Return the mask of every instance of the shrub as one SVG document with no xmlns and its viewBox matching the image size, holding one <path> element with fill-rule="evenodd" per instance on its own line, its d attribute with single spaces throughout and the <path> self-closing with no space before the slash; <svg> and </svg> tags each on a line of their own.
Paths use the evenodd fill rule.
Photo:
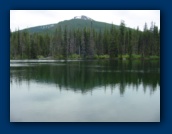
<svg viewBox="0 0 172 134">
<path fill-rule="evenodd" d="M 99 59 L 107 59 L 111 57 L 108 55 L 101 55 L 100 54 Z"/>
<path fill-rule="evenodd" d="M 124 58 L 128 59 L 129 57 L 129 55 L 127 53 L 126 55 L 122 55 L 122 58 Z"/>
<path fill-rule="evenodd" d="M 97 59 L 107 59 L 111 57 L 108 55 L 94 55 L 94 58 Z"/>
<path fill-rule="evenodd" d="M 64 58 L 63 55 L 56 55 L 55 54 L 54 59 L 63 59 Z"/>
<path fill-rule="evenodd" d="M 43 59 L 45 57 L 41 55 L 39 55 L 38 54 L 37 59 Z"/>
<path fill-rule="evenodd" d="M 138 59 L 141 58 L 141 55 L 139 55 L 134 54 L 133 53 L 132 58 Z"/>
<path fill-rule="evenodd" d="M 69 56 L 69 59 L 80 59 L 81 58 L 80 55 L 76 54 L 73 54 Z"/>
<path fill-rule="evenodd" d="M 160 57 L 155 55 L 154 56 L 150 56 L 150 59 L 159 59 Z"/>
</svg>

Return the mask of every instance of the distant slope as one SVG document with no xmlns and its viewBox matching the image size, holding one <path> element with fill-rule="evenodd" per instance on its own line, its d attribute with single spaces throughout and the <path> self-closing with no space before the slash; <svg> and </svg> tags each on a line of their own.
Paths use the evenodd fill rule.
<svg viewBox="0 0 172 134">
<path fill-rule="evenodd" d="M 112 25 L 113 24 L 103 23 L 105 22 L 100 22 L 89 19 L 85 20 L 86 19 L 75 18 L 74 19 L 62 21 L 58 23 L 54 24 L 45 25 L 33 27 L 25 29 L 24 29 L 21 31 L 26 30 L 31 33 L 45 33 L 43 32 L 53 33 L 57 27 L 58 28 L 60 26 L 62 27 L 62 31 L 66 25 L 67 27 L 67 29 L 82 29 L 86 27 L 87 28 L 91 28 L 91 24 L 92 22 L 92 27 L 97 31 L 99 31 L 101 28 L 102 32 L 105 28 L 109 29 Z M 117 27 L 120 27 L 116 25 L 114 25 Z"/>
</svg>

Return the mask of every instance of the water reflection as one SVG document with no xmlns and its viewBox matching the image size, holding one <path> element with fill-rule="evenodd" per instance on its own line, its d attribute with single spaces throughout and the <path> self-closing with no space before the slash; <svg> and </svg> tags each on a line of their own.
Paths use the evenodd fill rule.
<svg viewBox="0 0 172 134">
<path fill-rule="evenodd" d="M 80 92 L 83 94 L 88 92 L 92 92 L 96 87 L 103 87 L 105 91 L 107 86 L 110 86 L 113 91 L 114 87 L 119 87 L 120 94 L 123 95 L 128 86 L 132 87 L 134 89 L 138 90 L 138 85 L 143 85 L 144 92 L 149 89 L 151 94 L 160 87 L 160 68 L 159 61 L 110 61 L 79 61 L 71 62 L 49 63 L 14 63 L 10 65 L 10 78 L 11 86 L 13 83 L 21 85 L 23 81 L 27 82 L 29 87 L 31 80 L 37 83 L 54 84 L 58 87 L 59 90 L 71 90 L 75 92 Z M 34 90 L 33 88 L 29 90 Z"/>
</svg>

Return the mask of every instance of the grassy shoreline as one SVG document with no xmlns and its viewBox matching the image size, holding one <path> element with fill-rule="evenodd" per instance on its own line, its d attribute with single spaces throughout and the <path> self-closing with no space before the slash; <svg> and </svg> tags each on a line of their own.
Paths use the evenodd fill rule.
<svg viewBox="0 0 172 134">
<path fill-rule="evenodd" d="M 52 57 L 44 57 L 40 55 L 38 56 L 37 57 L 35 60 L 86 60 L 90 59 L 95 60 L 102 60 L 104 59 L 109 60 L 107 59 L 112 60 L 121 60 L 119 59 L 124 60 L 159 60 L 160 58 L 160 56 L 155 56 L 157 55 L 143 57 L 140 55 L 133 54 L 131 57 L 128 55 L 122 55 L 122 59 L 120 56 L 114 58 L 110 58 L 110 56 L 108 55 L 95 55 L 92 57 L 88 57 L 82 58 L 80 55 L 74 54 L 72 55 L 71 55 L 66 59 L 61 55 L 56 56 Z M 30 60 L 26 58 L 15 58 L 17 59 L 10 58 L 10 60 Z"/>
</svg>

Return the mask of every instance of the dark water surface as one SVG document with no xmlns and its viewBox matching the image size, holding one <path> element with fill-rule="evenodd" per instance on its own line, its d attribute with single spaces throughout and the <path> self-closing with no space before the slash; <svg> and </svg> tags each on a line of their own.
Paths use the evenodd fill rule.
<svg viewBox="0 0 172 134">
<path fill-rule="evenodd" d="M 47 63 L 39 62 L 30 63 L 24 62 L 10 62 L 10 121 L 13 122 L 160 122 L 160 61 L 113 61 L 105 60 L 103 61 L 67 61 L 69 62 L 61 61 L 59 62 L 55 61 Z"/>
</svg>

